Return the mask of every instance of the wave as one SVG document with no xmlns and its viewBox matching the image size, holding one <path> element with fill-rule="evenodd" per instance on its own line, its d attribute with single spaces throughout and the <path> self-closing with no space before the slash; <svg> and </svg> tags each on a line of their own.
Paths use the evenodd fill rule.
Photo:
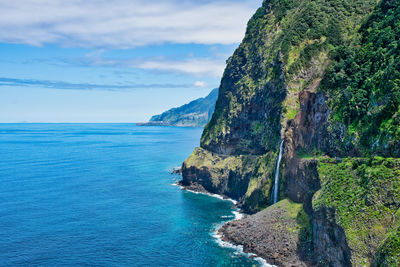
<svg viewBox="0 0 400 267">
<path fill-rule="evenodd" d="M 238 203 L 236 200 L 223 196 L 219 195 L 220 194 L 216 194 L 205 192 L 201 192 L 188 189 L 183 186 L 182 186 L 177 182 L 170 185 L 181 187 L 180 188 L 183 190 L 196 194 L 200 194 L 209 196 L 223 200 L 230 201 L 235 205 Z"/>
<path fill-rule="evenodd" d="M 253 253 L 245 253 L 242 245 L 236 245 L 226 241 L 222 240 L 222 237 L 220 233 L 219 235 L 219 229 L 227 222 L 223 222 L 225 223 L 218 224 L 214 230 L 211 235 L 219 246 L 225 248 L 227 248 L 235 250 L 235 254 L 243 255 L 249 258 L 251 258 L 258 262 L 260 266 L 265 267 L 275 267 L 274 265 L 268 264 L 266 260 L 260 257 Z M 243 214 L 237 211 L 232 211 L 235 215 L 235 219 L 234 219 L 230 221 L 241 219 L 243 216 Z"/>
<path fill-rule="evenodd" d="M 219 233 L 219 229 L 226 223 L 231 221 L 238 220 L 242 219 L 246 214 L 240 212 L 237 208 L 232 211 L 234 218 L 228 221 L 225 221 L 217 225 L 211 233 L 212 236 L 217 244 L 221 247 L 225 248 L 229 248 L 235 250 L 235 254 L 240 254 L 253 259 L 258 262 L 260 266 L 265 267 L 277 267 L 274 265 L 268 264 L 266 260 L 260 257 L 253 253 L 245 253 L 242 245 L 236 245 L 222 240 L 222 236 Z M 190 190 L 181 185 L 177 182 L 172 184 L 173 186 L 177 186 L 186 191 L 196 194 L 201 194 L 209 196 L 223 200 L 231 201 L 234 205 L 238 204 L 236 200 L 219 195 L 205 192 L 201 192 Z M 231 218 L 231 216 L 221 216 L 221 218 Z"/>
</svg>

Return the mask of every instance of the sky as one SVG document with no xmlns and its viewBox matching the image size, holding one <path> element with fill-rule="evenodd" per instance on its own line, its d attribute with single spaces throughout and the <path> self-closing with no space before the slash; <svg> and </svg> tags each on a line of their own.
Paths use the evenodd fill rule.
<svg viewBox="0 0 400 267">
<path fill-rule="evenodd" d="M 247 22 L 261 4 L 261 0 L 146 0 L 0 0 L 0 123 L 25 122 L 146 122 L 151 116 L 206 95 L 214 88 L 218 87 L 228 58 L 243 39 Z"/>
</svg>

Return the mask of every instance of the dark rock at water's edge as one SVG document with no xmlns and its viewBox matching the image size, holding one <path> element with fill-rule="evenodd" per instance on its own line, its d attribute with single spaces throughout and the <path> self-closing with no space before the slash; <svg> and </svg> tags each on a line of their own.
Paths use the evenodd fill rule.
<svg viewBox="0 0 400 267">
<path fill-rule="evenodd" d="M 177 184 L 182 187 L 182 189 L 191 191 L 195 192 L 204 193 L 210 193 L 209 191 L 205 190 L 203 186 L 201 184 L 195 183 L 187 185 L 182 181 L 184 180 L 180 180 Z"/>
<path fill-rule="evenodd" d="M 180 175 L 182 174 L 182 168 L 180 167 L 176 167 L 172 169 L 171 174 L 175 174 Z"/>
<path fill-rule="evenodd" d="M 281 266 L 313 266 L 310 243 L 311 233 L 311 228 L 309 219 L 302 208 L 302 204 L 298 204 L 286 199 L 254 215 L 247 216 L 243 219 L 229 222 L 219 229 L 219 233 L 223 241 L 242 245 L 245 253 L 254 253 L 258 256 L 263 258 L 270 264 Z"/>
<path fill-rule="evenodd" d="M 218 96 L 218 89 L 213 89 L 209 95 L 204 98 L 200 98 L 182 106 L 181 107 L 173 108 L 159 115 L 156 115 L 151 118 L 149 122 L 137 123 L 138 126 L 165 126 L 188 127 L 204 127 L 209 121 L 214 110 L 216 101 Z"/>
<path fill-rule="evenodd" d="M 214 197 L 216 197 L 220 199 L 228 200 L 234 202 L 233 208 L 238 208 L 238 210 L 242 212 L 242 211 L 235 200 L 231 198 L 226 195 L 212 193 L 204 188 L 201 184 L 197 183 L 193 183 L 188 185 L 187 186 L 183 180 L 181 180 L 176 183 L 176 184 L 182 188 L 182 190 L 186 190 L 195 193 L 199 193 Z"/>
<path fill-rule="evenodd" d="M 260 209 L 267 206 L 269 202 L 269 193 L 272 188 L 272 180 L 267 178 L 272 175 L 275 156 L 274 153 L 258 156 L 251 155 L 229 156 L 213 153 L 202 148 L 196 148 L 188 159 L 183 163 L 182 167 L 183 185 L 188 187 L 201 188 L 211 193 L 226 196 L 237 201 L 239 206 L 244 212 L 251 213 L 255 213 Z"/>
</svg>

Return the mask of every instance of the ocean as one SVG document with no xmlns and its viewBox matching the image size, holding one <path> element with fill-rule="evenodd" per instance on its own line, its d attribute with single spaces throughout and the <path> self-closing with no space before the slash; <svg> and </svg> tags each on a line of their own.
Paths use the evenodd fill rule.
<svg viewBox="0 0 400 267">
<path fill-rule="evenodd" d="M 234 210 L 230 201 L 184 191 L 173 185 L 181 177 L 169 174 L 173 167 L 179 166 L 199 144 L 202 128 L 141 127 L 130 124 L 0 124 L 0 266 L 259 266 L 258 262 L 243 255 L 233 248 L 221 246 L 215 236 L 215 229 L 224 222 L 234 218 Z"/>
</svg>

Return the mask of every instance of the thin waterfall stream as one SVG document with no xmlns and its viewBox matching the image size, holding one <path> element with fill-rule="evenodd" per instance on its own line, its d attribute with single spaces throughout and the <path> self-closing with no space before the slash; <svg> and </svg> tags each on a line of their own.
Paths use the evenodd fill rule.
<svg viewBox="0 0 400 267">
<path fill-rule="evenodd" d="M 276 164 L 275 171 L 274 180 L 273 191 L 271 199 L 272 204 L 274 204 L 278 202 L 279 188 L 279 172 L 280 164 L 282 157 L 284 145 L 284 140 L 281 141 L 283 142 L 281 142 L 278 156 Z"/>
</svg>

